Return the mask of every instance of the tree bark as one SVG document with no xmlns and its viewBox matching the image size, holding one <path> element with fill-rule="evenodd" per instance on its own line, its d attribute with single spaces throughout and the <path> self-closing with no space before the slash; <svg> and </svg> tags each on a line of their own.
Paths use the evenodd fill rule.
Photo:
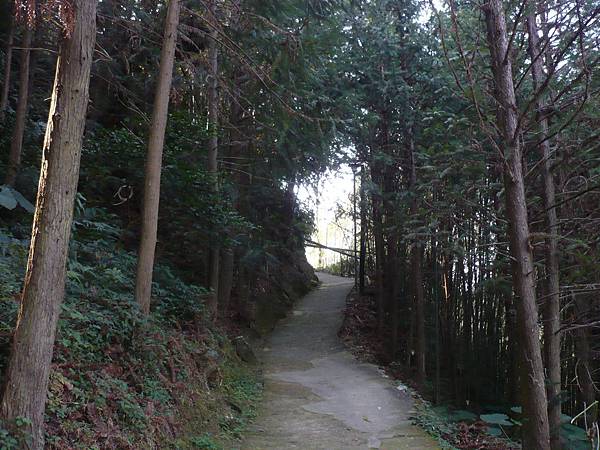
<svg viewBox="0 0 600 450">
<path fill-rule="evenodd" d="M 32 436 L 31 448 L 38 450 L 44 447 L 44 413 L 49 375 L 56 330 L 62 301 L 64 296 L 66 267 L 74 204 L 79 173 L 82 140 L 88 103 L 90 72 L 95 41 L 97 0 L 75 0 L 73 4 L 74 12 L 72 34 L 61 40 L 47 128 L 43 148 L 39 186 L 23 293 L 16 325 L 0 411 L 3 419 L 10 422 L 18 417 L 25 417 L 31 421 L 29 432 Z"/>
<path fill-rule="evenodd" d="M 593 338 L 590 332 L 591 327 L 580 327 L 575 332 L 575 355 L 577 360 L 575 374 L 576 374 L 578 390 L 578 397 L 580 401 L 579 409 L 582 410 L 591 405 L 596 399 L 596 389 L 593 377 L 592 355 L 592 347 L 590 342 Z M 592 320 L 591 313 L 593 309 L 592 305 L 594 300 L 593 296 L 582 294 L 574 294 L 575 302 L 576 322 L 580 324 L 589 324 Z M 582 425 L 587 424 L 588 428 L 591 428 L 593 423 L 598 420 L 597 413 L 598 408 L 591 408 L 586 414 L 585 419 L 578 421 Z"/>
<path fill-rule="evenodd" d="M 517 110 L 512 71 L 512 63 L 509 50 L 505 19 L 501 0 L 490 0 L 484 6 L 487 28 L 487 37 L 491 55 L 498 120 L 504 154 L 504 181 L 509 229 L 509 239 L 513 270 L 513 288 L 518 297 L 517 304 L 517 324 L 522 351 L 522 369 L 524 373 L 522 380 L 523 413 L 528 420 L 524 424 L 523 437 L 523 448 L 545 450 L 550 449 L 550 442 L 546 393 L 540 344 L 533 261 L 529 237 L 528 214 L 525 193 L 522 160 L 522 150 L 518 139 L 517 120 Z"/>
<path fill-rule="evenodd" d="M 423 246 L 418 237 L 411 248 L 411 267 L 412 271 L 413 287 L 412 291 L 414 300 L 415 314 L 414 313 L 416 339 L 415 348 L 415 357 L 417 368 L 417 381 L 421 385 L 425 382 L 426 374 L 426 364 L 425 355 L 426 351 L 424 289 L 423 284 Z M 418 214 L 418 202 L 416 190 L 417 179 L 416 176 L 416 165 L 413 130 L 411 129 L 408 135 L 409 183 L 409 190 L 412 194 L 412 198 L 410 210 L 411 215 Z"/>
<path fill-rule="evenodd" d="M 208 9 L 209 20 L 213 22 L 210 37 L 208 54 L 209 62 L 208 108 L 208 126 L 210 135 L 208 149 L 208 172 L 213 178 L 213 184 L 212 188 L 216 198 L 219 190 L 218 181 L 218 68 L 218 51 L 217 40 L 218 36 L 216 20 L 216 0 L 211 0 Z M 216 243 L 211 246 L 209 254 L 209 288 L 213 291 L 210 298 L 209 311 L 214 321 L 218 316 L 219 282 L 220 246 Z"/>
<path fill-rule="evenodd" d="M 8 36 L 7 38 L 5 56 L 5 67 L 2 90 L 0 97 L 0 123 L 4 121 L 7 107 L 8 107 L 8 100 L 10 89 L 10 84 L 12 63 L 12 59 L 14 36 L 14 3 L 11 8 L 13 10 L 10 15 Z"/>
<path fill-rule="evenodd" d="M 30 58 L 33 29 L 26 23 L 23 37 L 21 54 L 19 84 L 19 96 L 16 111 L 15 125 L 11 142 L 7 172 L 5 184 L 14 187 L 21 162 L 23 140 L 28 106 L 29 88 L 30 64 Z"/>
<path fill-rule="evenodd" d="M 542 159 L 543 193 L 544 208 L 546 212 L 546 225 L 547 233 L 545 253 L 546 277 L 546 297 L 542 311 L 543 319 L 544 353 L 548 380 L 546 384 L 548 400 L 548 415 L 552 450 L 560 450 L 561 403 L 560 399 L 561 385 L 561 371 L 560 348 L 561 344 L 560 323 L 560 317 L 558 236 L 559 232 L 555 196 L 555 184 L 552 172 L 552 162 L 550 144 L 548 137 L 549 122 L 545 112 L 546 107 L 544 96 L 540 96 L 536 103 L 539 125 L 539 135 L 535 138 L 540 141 L 540 151 Z M 532 75 L 534 92 L 544 82 L 544 76 L 535 14 L 531 13 L 527 18 L 527 26 L 529 37 L 529 52 L 532 63 Z"/>
<path fill-rule="evenodd" d="M 170 0 L 167 13 L 156 92 L 153 108 L 152 121 L 149 138 L 147 159 L 145 169 L 144 191 L 141 238 L 137 267 L 135 297 L 142 312 L 147 315 L 150 310 L 151 292 L 155 250 L 156 246 L 160 195 L 160 184 L 164 139 L 168 116 L 168 109 L 174 62 L 180 11 L 180 0 Z"/>
<path fill-rule="evenodd" d="M 361 167 L 360 182 L 360 240 L 359 263 L 359 291 L 362 296 L 365 292 L 366 257 L 367 222 L 367 210 L 365 186 L 365 177 L 364 168 Z"/>
<path fill-rule="evenodd" d="M 374 193 L 372 196 L 373 220 L 373 230 L 375 241 L 375 280 L 376 294 L 377 316 L 377 330 L 378 336 L 382 336 L 384 323 L 384 282 L 383 278 L 384 266 L 384 247 L 383 230 L 381 206 L 381 200 L 378 193 Z"/>
</svg>

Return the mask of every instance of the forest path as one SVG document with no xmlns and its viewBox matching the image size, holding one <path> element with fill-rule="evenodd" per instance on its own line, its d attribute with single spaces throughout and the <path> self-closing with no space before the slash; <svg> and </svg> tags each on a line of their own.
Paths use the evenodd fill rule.
<svg viewBox="0 0 600 450">
<path fill-rule="evenodd" d="M 390 381 L 382 376 L 376 366 L 358 362 L 344 347 L 337 336 L 342 320 L 342 313 L 346 297 L 352 286 L 352 280 L 319 273 L 322 285 L 299 302 L 290 316 L 278 325 L 262 352 L 266 379 L 263 402 L 256 420 L 251 427 L 241 449 L 249 450 L 321 449 L 325 450 L 344 449 L 439 449 L 438 445 L 421 429 L 411 424 L 409 419 L 413 406 L 410 395 L 395 389 Z"/>
</svg>

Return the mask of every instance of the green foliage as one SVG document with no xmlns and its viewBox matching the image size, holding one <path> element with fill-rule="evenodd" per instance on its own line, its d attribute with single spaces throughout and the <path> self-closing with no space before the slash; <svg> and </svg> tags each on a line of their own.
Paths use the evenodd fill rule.
<svg viewBox="0 0 600 450">
<path fill-rule="evenodd" d="M 9 422 L 3 421 L 0 424 L 0 449 L 5 450 L 15 450 L 27 447 L 31 444 L 31 437 L 27 430 L 27 426 L 31 425 L 31 421 L 23 417 L 20 416 Z"/>
<path fill-rule="evenodd" d="M 118 237 L 122 234 L 116 217 L 99 208 L 90 211 L 84 208 L 77 213 L 68 266 L 67 295 L 63 305 L 56 342 L 46 410 L 50 448 L 93 448 L 93 443 L 111 427 L 118 426 L 110 432 L 116 439 L 145 446 L 161 438 L 152 424 L 164 420 L 175 411 L 177 398 L 186 394 L 180 383 L 197 383 L 202 377 L 203 363 L 196 364 L 190 358 L 202 348 L 218 348 L 227 340 L 217 335 L 199 340 L 194 331 L 203 321 L 203 299 L 206 295 L 205 289 L 183 282 L 174 268 L 166 264 L 158 264 L 153 289 L 153 313 L 148 319 L 141 316 L 133 298 L 133 282 L 135 275 L 135 256 L 119 247 Z M 4 278 L 0 288 L 0 326 L 2 330 L 0 346 L 0 365 L 5 367 L 9 348 L 8 338 L 13 327 L 18 305 L 16 298 L 19 291 L 27 253 L 28 241 L 16 239 L 7 229 L 0 229 L 1 242 L 0 265 Z M 237 437 L 251 416 L 261 388 L 251 375 L 239 369 L 224 369 L 223 398 L 239 407 L 240 413 L 224 415 L 220 422 L 223 432 Z M 0 430 L 3 448 L 18 448 L 24 437 L 18 433 L 23 424 Z"/>
<path fill-rule="evenodd" d="M 222 450 L 223 447 L 214 441 L 210 433 L 206 433 L 200 436 L 190 438 L 190 444 L 195 448 L 203 450 Z"/>
<path fill-rule="evenodd" d="M 512 426 L 515 424 L 511 420 L 507 415 L 498 413 L 492 414 L 484 414 L 480 415 L 480 419 L 485 422 L 492 425 L 508 426 Z"/>
</svg>

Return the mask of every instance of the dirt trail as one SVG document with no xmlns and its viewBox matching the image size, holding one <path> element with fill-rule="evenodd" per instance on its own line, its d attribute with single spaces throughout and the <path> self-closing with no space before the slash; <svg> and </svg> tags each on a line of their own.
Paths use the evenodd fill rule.
<svg viewBox="0 0 600 450">
<path fill-rule="evenodd" d="M 359 363 L 343 346 L 336 335 L 341 323 L 345 299 L 352 286 L 352 280 L 319 273 L 322 285 L 299 302 L 292 314 L 278 325 L 261 355 L 265 363 L 266 382 L 264 400 L 257 419 L 251 427 L 241 449 L 249 450 L 321 449 L 325 450 L 344 449 L 439 449 L 438 445 L 420 429 L 409 422 L 413 405 L 410 396 L 397 390 L 389 380 L 384 378 L 375 365 Z"/>
</svg>

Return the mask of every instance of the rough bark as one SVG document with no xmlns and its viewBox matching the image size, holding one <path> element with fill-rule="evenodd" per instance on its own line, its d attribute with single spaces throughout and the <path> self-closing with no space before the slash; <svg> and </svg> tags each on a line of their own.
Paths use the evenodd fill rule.
<svg viewBox="0 0 600 450">
<path fill-rule="evenodd" d="M 161 56 L 148 145 L 148 152 L 145 168 L 144 191 L 141 238 L 137 266 L 135 295 L 137 303 L 144 314 L 148 314 L 150 310 L 152 279 L 157 236 L 162 160 L 165 133 L 168 115 L 168 109 L 174 62 L 180 11 L 180 0 L 170 0 L 168 7 Z"/>
<path fill-rule="evenodd" d="M 508 231 L 513 271 L 513 288 L 517 296 L 517 324 L 522 351 L 522 394 L 524 415 L 528 420 L 524 423 L 523 438 L 523 448 L 545 450 L 550 449 L 550 442 L 546 393 L 539 335 L 538 314 L 536 302 L 535 279 L 532 252 L 529 240 L 529 230 L 522 161 L 522 151 L 518 137 L 517 122 L 517 110 L 512 71 L 512 62 L 509 53 L 507 31 L 501 0 L 491 0 L 484 6 L 487 28 L 487 37 L 491 55 L 498 123 L 501 133 L 500 137 L 504 156 L 504 182 L 507 213 L 509 225 Z"/>
<path fill-rule="evenodd" d="M 31 47 L 33 32 L 32 28 L 26 24 L 23 36 L 21 55 L 19 81 L 19 94 L 16 111 L 15 124 L 10 149 L 5 185 L 14 186 L 17 177 L 21 162 L 22 147 L 28 106 L 29 92 L 30 62 Z"/>
<path fill-rule="evenodd" d="M 61 40 L 47 128 L 44 141 L 37 201 L 24 286 L 10 358 L 5 378 L 5 384 L 1 407 L 1 415 L 4 420 L 10 421 L 18 417 L 25 417 L 31 421 L 29 432 L 32 436 L 31 449 L 42 449 L 44 445 L 44 411 L 55 335 L 62 301 L 64 296 L 66 267 L 74 204 L 78 180 L 82 140 L 88 103 L 89 83 L 96 29 L 95 21 L 97 0 L 75 0 L 73 4 L 74 10 L 74 23 L 71 35 Z"/>
<path fill-rule="evenodd" d="M 210 136 L 208 146 L 208 164 L 207 168 L 209 173 L 213 178 L 213 184 L 212 188 L 215 194 L 218 193 L 218 136 L 217 132 L 218 126 L 218 49 L 217 42 L 218 34 L 216 26 L 216 9 L 215 0 L 211 0 L 208 10 L 209 20 L 213 22 L 210 37 L 208 54 L 209 62 L 208 109 L 208 125 Z M 215 321 L 218 315 L 219 281 L 220 245 L 214 244 L 210 247 L 209 258 L 209 288 L 213 291 L 209 301 L 209 312 Z"/>
<path fill-rule="evenodd" d="M 552 169 L 552 162 L 550 144 L 548 137 L 549 122 L 545 112 L 546 107 L 545 96 L 540 96 L 536 103 L 539 126 L 539 134 L 534 138 L 540 142 L 539 148 L 543 161 L 542 168 L 544 208 L 546 212 L 546 229 L 547 233 L 545 255 L 546 284 L 545 289 L 546 293 L 542 308 L 544 345 L 544 357 L 547 374 L 548 415 L 552 450 L 560 450 L 561 403 L 560 399 L 561 385 L 561 371 L 560 348 L 561 344 L 560 321 L 558 234 L 559 233 L 555 194 L 555 184 Z M 529 54 L 532 61 L 531 69 L 534 91 L 544 82 L 543 60 L 539 44 L 538 31 L 535 14 L 530 14 L 527 18 L 527 26 L 529 37 Z"/>
<path fill-rule="evenodd" d="M 12 12 L 10 16 L 9 28 L 6 45 L 5 56 L 5 69 L 3 79 L 2 91 L 0 95 L 0 123 L 4 121 L 7 107 L 8 107 L 8 100 L 10 89 L 10 84 L 12 64 L 13 45 L 14 37 L 14 15 Z M 14 6 L 10 7 L 14 9 Z"/>
</svg>

